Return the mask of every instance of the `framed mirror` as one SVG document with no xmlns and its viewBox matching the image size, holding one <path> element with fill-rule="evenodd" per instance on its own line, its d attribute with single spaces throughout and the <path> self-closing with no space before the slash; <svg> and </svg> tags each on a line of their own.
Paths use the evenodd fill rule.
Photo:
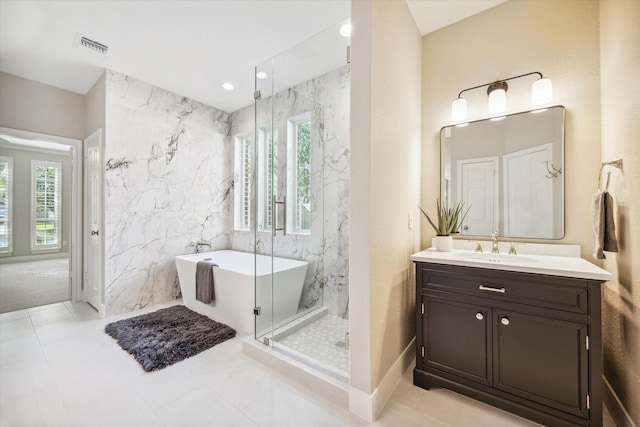
<svg viewBox="0 0 640 427">
<path fill-rule="evenodd" d="M 533 239 L 561 239 L 564 235 L 564 139 L 565 107 L 555 106 L 547 109 L 523 112 L 497 118 L 475 121 L 464 125 L 446 126 L 441 129 L 441 198 L 452 206 L 462 200 L 469 211 L 460 231 L 462 235 L 479 236 L 489 236 L 496 230 L 500 236 Z"/>
</svg>

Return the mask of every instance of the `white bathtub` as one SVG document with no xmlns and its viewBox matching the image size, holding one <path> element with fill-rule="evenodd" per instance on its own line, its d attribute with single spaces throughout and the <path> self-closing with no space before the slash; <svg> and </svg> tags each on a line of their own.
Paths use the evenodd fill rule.
<svg viewBox="0 0 640 427">
<path fill-rule="evenodd" d="M 184 305 L 191 309 L 243 332 L 254 332 L 254 319 L 253 310 L 256 304 L 254 297 L 254 266 L 258 266 L 255 284 L 258 292 L 263 319 L 268 321 L 271 310 L 272 279 L 271 274 L 271 256 L 258 255 L 254 263 L 254 254 L 229 250 L 223 250 L 176 256 L 175 259 Z M 274 323 L 277 324 L 296 314 L 300 299 L 308 266 L 308 262 L 273 257 L 273 267 L 275 288 L 273 292 L 275 302 Z M 220 267 L 214 267 L 214 286 L 215 300 L 210 304 L 205 304 L 195 299 L 195 277 L 197 261 L 209 259 Z"/>
</svg>

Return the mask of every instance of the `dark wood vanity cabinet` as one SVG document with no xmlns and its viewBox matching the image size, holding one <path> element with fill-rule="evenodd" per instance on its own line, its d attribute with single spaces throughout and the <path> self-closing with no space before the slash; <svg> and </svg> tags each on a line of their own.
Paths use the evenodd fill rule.
<svg viewBox="0 0 640 427">
<path fill-rule="evenodd" d="M 417 303 L 416 316 L 417 350 L 414 384 L 427 389 L 436 386 L 445 387 L 546 425 L 555 426 L 602 426 L 602 358 L 600 304 L 601 281 L 429 263 L 417 263 Z"/>
</svg>

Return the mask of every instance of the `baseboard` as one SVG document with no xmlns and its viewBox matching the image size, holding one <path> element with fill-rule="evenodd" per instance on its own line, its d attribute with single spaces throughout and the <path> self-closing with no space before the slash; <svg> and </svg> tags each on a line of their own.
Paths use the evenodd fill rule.
<svg viewBox="0 0 640 427">
<path fill-rule="evenodd" d="M 350 387 L 349 394 L 349 408 L 351 412 L 364 420 L 368 422 L 374 422 L 391 396 L 405 371 L 413 362 L 415 350 L 415 336 L 396 360 L 373 393 L 369 394 L 354 387 Z"/>
<path fill-rule="evenodd" d="M 94 307 L 98 312 L 101 318 L 106 318 L 106 308 L 104 304 L 100 304 L 96 307 Z M 87 302 L 89 305 L 93 306 L 93 305 Z"/>
<path fill-rule="evenodd" d="M 603 375 L 604 393 L 603 392 L 604 403 L 617 427 L 639 427 L 633 421 L 630 414 L 627 411 L 623 404 L 607 379 Z"/>
</svg>

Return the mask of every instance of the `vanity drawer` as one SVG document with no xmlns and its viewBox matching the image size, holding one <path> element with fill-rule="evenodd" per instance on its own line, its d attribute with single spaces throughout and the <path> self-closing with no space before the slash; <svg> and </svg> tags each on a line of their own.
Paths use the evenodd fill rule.
<svg viewBox="0 0 640 427">
<path fill-rule="evenodd" d="M 534 274 L 482 269 L 466 267 L 450 266 L 440 269 L 438 265 L 430 264 L 424 264 L 425 268 L 419 268 L 422 275 L 422 292 L 439 294 L 444 292 L 518 303 L 584 314 L 588 314 L 588 293 L 586 280 Z"/>
</svg>

